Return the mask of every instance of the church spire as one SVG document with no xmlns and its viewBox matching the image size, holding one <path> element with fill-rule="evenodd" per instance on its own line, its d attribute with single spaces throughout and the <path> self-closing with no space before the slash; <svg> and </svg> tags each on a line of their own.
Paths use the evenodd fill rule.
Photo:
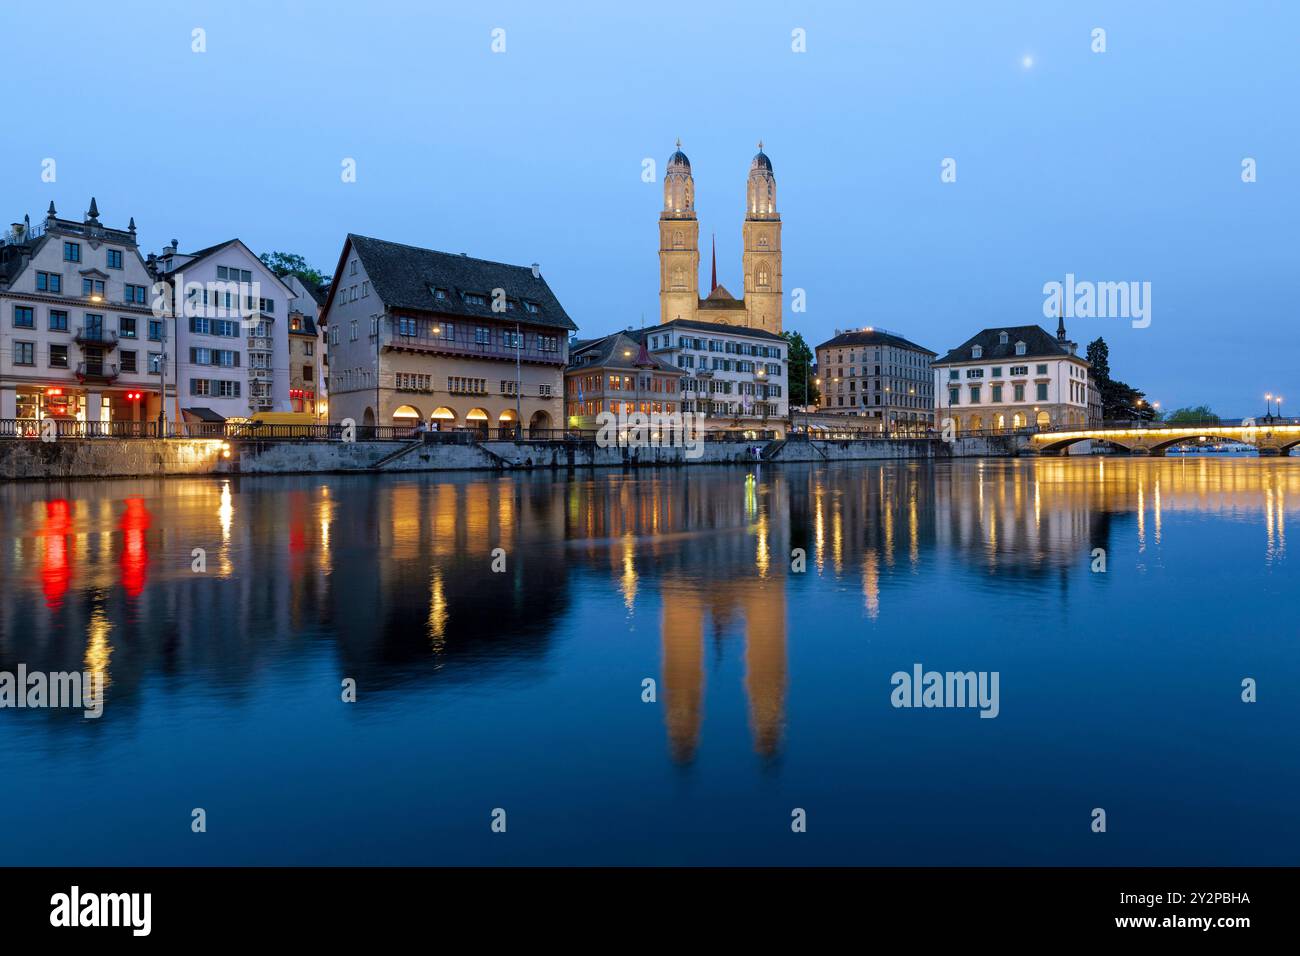
<svg viewBox="0 0 1300 956">
<path fill-rule="evenodd" d="M 1064 290 L 1058 300 L 1058 319 L 1057 338 L 1058 342 L 1063 343 L 1067 342 L 1067 334 L 1064 321 Z"/>
<path fill-rule="evenodd" d="M 717 279 L 716 260 L 716 233 L 712 234 L 712 264 L 711 287 L 711 292 L 717 289 L 718 285 Z"/>
</svg>

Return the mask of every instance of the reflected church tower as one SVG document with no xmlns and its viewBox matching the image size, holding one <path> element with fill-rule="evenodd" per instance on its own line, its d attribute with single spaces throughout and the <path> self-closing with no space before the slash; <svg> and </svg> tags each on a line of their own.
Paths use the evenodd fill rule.
<svg viewBox="0 0 1300 956">
<path fill-rule="evenodd" d="M 774 587 L 747 587 L 743 601 L 746 629 L 746 693 L 749 704 L 751 729 L 756 752 L 766 757 L 775 755 L 778 750 L 784 721 L 784 707 L 788 675 L 786 643 L 786 606 L 783 582 L 776 582 Z"/>
<path fill-rule="evenodd" d="M 704 642 L 706 615 L 715 625 L 739 617 L 744 621 L 745 661 L 744 683 L 749 712 L 749 723 L 756 753 L 769 758 L 778 752 L 784 720 L 784 705 L 788 680 L 786 602 L 783 582 L 773 581 L 762 584 L 709 582 L 706 589 L 693 587 L 666 591 L 661 614 L 661 636 L 663 648 L 662 682 L 670 753 L 676 762 L 689 763 L 697 751 L 703 718 L 704 684 Z"/>
<path fill-rule="evenodd" d="M 693 759 L 698 743 L 701 724 L 704 686 L 704 609 L 699 593 L 693 591 L 669 594 L 663 600 L 661 614 L 661 637 L 663 648 L 662 683 L 670 754 L 677 763 L 688 763 Z"/>
</svg>

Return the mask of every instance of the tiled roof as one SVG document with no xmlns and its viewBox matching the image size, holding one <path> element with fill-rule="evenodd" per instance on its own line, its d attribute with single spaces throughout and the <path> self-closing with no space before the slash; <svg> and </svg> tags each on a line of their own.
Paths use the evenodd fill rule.
<svg viewBox="0 0 1300 956">
<path fill-rule="evenodd" d="M 874 329 L 845 332 L 814 347 L 818 349 L 832 347 L 887 346 L 907 349 L 932 355 L 936 353 L 896 334 Z"/>
<path fill-rule="evenodd" d="M 676 328 L 686 330 L 718 335 L 731 334 L 785 342 L 781 336 L 765 330 L 721 323 L 682 319 L 676 319 L 628 333 L 640 337 Z"/>
<path fill-rule="evenodd" d="M 603 338 L 577 343 L 571 348 L 569 370 L 591 367 L 621 368 L 628 369 L 645 368 L 646 364 L 636 365 L 644 344 L 630 332 L 617 332 Z M 647 354 L 650 365 L 655 371 L 684 374 L 681 370 L 657 357 Z"/>
<path fill-rule="evenodd" d="M 959 346 L 931 364 L 936 365 L 982 361 L 1071 356 L 1082 359 L 1071 351 L 1067 344 L 1063 344 L 1038 325 L 996 327 L 984 329 Z M 972 358 L 972 348 L 977 345 L 982 347 L 981 359 Z M 1023 355 L 1016 354 L 1016 344 L 1023 341 L 1027 347 Z M 1002 344 L 1001 339 L 1003 332 L 1008 340 Z"/>
<path fill-rule="evenodd" d="M 699 308 L 703 310 L 745 310 L 745 304 L 743 299 L 737 299 L 720 283 L 706 298 L 699 301 Z"/>
<path fill-rule="evenodd" d="M 527 324 L 574 330 L 578 327 L 566 313 L 544 279 L 534 275 L 531 267 L 506 264 L 350 234 L 347 240 L 359 255 L 375 292 L 387 307 L 500 320 L 511 319 Z M 507 299 L 517 303 L 513 311 L 501 313 L 491 311 L 493 289 L 503 289 Z M 483 305 L 465 301 L 465 293 L 483 297 Z M 435 299 L 434 289 L 446 289 L 446 298 Z M 537 307 L 536 313 L 527 309 L 528 302 Z"/>
</svg>

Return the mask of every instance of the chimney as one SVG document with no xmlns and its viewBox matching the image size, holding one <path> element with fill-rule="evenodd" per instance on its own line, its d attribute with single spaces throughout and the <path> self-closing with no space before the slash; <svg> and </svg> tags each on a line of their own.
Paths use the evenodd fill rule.
<svg viewBox="0 0 1300 956">
<path fill-rule="evenodd" d="M 173 255 L 177 253 L 178 249 L 178 240 L 174 238 L 171 241 L 170 245 L 164 247 L 163 252 L 164 255 Z"/>
<path fill-rule="evenodd" d="M 22 242 L 24 238 L 25 228 L 23 223 L 16 222 L 11 224 L 12 234 L 17 242 Z"/>
</svg>

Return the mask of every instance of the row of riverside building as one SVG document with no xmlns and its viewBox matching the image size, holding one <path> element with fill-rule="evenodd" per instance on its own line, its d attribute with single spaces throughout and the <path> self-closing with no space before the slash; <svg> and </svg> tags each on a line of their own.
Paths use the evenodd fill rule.
<svg viewBox="0 0 1300 956">
<path fill-rule="evenodd" d="M 158 254 L 141 255 L 134 218 L 124 230 L 103 225 L 94 198 L 82 220 L 60 218 L 52 201 L 43 223 L 15 222 L 0 243 L 0 420 L 26 422 L 47 419 L 92 423 L 145 423 L 164 417 L 174 421 L 219 421 L 273 411 L 316 411 L 324 392 L 316 292 L 295 277 L 280 279 L 237 238 L 182 254 L 175 239 Z"/>
<path fill-rule="evenodd" d="M 693 413 L 710 429 L 752 437 L 795 430 L 921 432 L 950 420 L 960 432 L 1083 423 L 1097 416 L 1087 364 L 1060 324 L 1055 339 L 1036 325 L 986 329 L 943 356 L 878 326 L 839 332 L 815 348 L 816 366 L 805 373 L 821 391 L 818 405 L 792 411 L 789 401 L 789 342 L 782 335 L 782 243 L 773 167 L 760 142 L 746 181 L 740 298 L 718 283 L 715 251 L 708 295 L 701 296 L 699 235 L 692 166 L 678 144 L 665 169 L 659 229 L 660 322 L 584 339 L 536 266 L 512 265 L 352 234 L 347 234 L 331 280 L 320 288 L 294 275 L 279 277 L 237 238 L 184 253 L 175 239 L 158 254 L 141 254 L 133 218 L 126 229 L 104 226 L 94 198 L 82 220 L 60 218 L 52 202 L 43 224 L 14 223 L 0 245 L 0 421 L 210 423 L 274 412 L 299 412 L 319 421 L 538 436 L 596 428 L 601 413 Z"/>
<path fill-rule="evenodd" d="M 819 412 L 856 418 L 863 430 L 919 431 L 949 423 L 959 433 L 1084 425 L 1101 420 L 1100 395 L 1089 374 L 1089 363 L 1078 354 L 1078 344 L 1069 339 L 1062 319 L 1054 337 L 1036 325 L 984 329 L 942 356 L 891 331 L 873 327 L 843 331 L 816 347 Z"/>
</svg>

